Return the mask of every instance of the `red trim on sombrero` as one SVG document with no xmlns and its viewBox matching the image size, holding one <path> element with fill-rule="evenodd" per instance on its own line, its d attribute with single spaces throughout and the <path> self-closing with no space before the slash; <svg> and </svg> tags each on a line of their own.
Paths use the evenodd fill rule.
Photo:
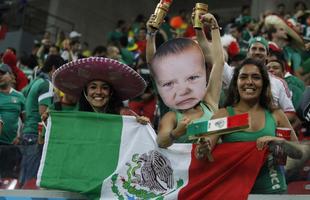
<svg viewBox="0 0 310 200">
<path fill-rule="evenodd" d="M 304 49 L 304 44 L 303 39 L 284 19 L 277 15 L 273 14 L 266 16 L 266 17 L 264 22 L 266 27 L 268 28 L 271 26 L 282 26 L 286 31 L 289 36 L 293 39 L 292 41 L 295 45 L 295 46 L 299 48 Z"/>
<path fill-rule="evenodd" d="M 82 91 L 86 84 L 93 80 L 101 80 L 106 82 L 110 84 L 113 88 L 116 93 L 121 100 L 125 100 L 133 98 L 139 95 L 145 90 L 146 84 L 143 78 L 134 70 L 128 66 L 115 60 L 107 58 L 97 57 L 90 57 L 67 63 L 55 71 L 52 78 L 54 84 L 57 88 L 65 93 L 75 96 L 80 96 Z"/>
</svg>

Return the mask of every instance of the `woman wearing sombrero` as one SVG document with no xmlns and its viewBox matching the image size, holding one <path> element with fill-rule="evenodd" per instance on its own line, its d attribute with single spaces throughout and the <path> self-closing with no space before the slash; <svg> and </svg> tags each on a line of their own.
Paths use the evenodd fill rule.
<svg viewBox="0 0 310 200">
<path fill-rule="evenodd" d="M 57 88 L 65 93 L 79 98 L 78 110 L 83 111 L 115 114 L 128 115 L 136 115 L 138 122 L 143 123 L 149 122 L 148 118 L 138 116 L 128 109 L 124 107 L 122 101 L 133 98 L 139 95 L 144 91 L 146 84 L 142 77 L 130 67 L 115 60 L 107 58 L 97 57 L 89 57 L 91 58 L 80 59 L 76 61 L 70 62 L 60 67 L 53 75 L 53 82 L 56 88 Z"/>
</svg>

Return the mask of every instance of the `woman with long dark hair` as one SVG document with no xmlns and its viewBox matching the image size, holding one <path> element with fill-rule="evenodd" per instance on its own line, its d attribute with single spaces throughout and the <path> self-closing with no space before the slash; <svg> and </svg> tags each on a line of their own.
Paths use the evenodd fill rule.
<svg viewBox="0 0 310 200">
<path fill-rule="evenodd" d="M 302 152 L 298 145 L 276 136 L 275 132 L 277 127 L 289 128 L 291 130 L 290 137 L 290 141 L 297 141 L 296 135 L 291 125 L 283 111 L 274 106 L 271 93 L 269 77 L 264 64 L 256 59 L 249 58 L 244 60 L 242 64 L 234 69 L 234 73 L 228 92 L 225 107 L 217 111 L 212 118 L 214 119 L 231 116 L 237 114 L 248 113 L 250 126 L 246 129 L 221 136 L 222 143 L 235 142 L 239 142 L 256 141 L 258 151 L 268 147 L 271 152 L 273 151 L 272 146 L 278 145 L 289 156 L 293 158 L 302 158 Z M 261 170 L 252 189 L 251 193 L 281 193 L 285 192 L 287 188 L 283 172 L 283 168 L 276 164 L 266 161 Z M 196 150 L 196 157 L 199 159 L 203 159 L 208 152 L 214 148 L 220 136 L 210 136 L 206 143 L 198 146 Z M 272 180 L 276 176 L 276 181 Z"/>
</svg>

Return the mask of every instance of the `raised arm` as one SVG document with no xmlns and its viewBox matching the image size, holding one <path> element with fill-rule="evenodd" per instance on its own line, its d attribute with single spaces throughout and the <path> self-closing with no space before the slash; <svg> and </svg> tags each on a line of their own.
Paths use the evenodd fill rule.
<svg viewBox="0 0 310 200">
<path fill-rule="evenodd" d="M 201 21 L 208 25 L 211 30 L 212 42 L 212 48 L 210 52 L 213 62 L 212 69 L 210 75 L 204 100 L 205 103 L 210 106 L 213 111 L 214 112 L 218 110 L 218 107 L 220 96 L 222 85 L 222 77 L 224 66 L 224 55 L 222 46 L 221 41 L 220 32 L 218 24 L 215 18 L 212 14 L 208 13 L 206 14 L 201 16 Z"/>
<path fill-rule="evenodd" d="M 196 39 L 199 45 L 203 52 L 206 62 L 211 64 L 213 63 L 212 58 L 210 51 L 210 45 L 211 45 L 208 41 L 205 34 L 203 27 L 201 28 L 197 28 L 195 29 Z M 192 22 L 192 24 L 194 24 L 195 16 L 195 9 L 194 7 L 191 18 Z"/>
<path fill-rule="evenodd" d="M 154 21 L 156 16 L 153 14 L 152 14 L 147 22 L 146 26 L 147 28 L 147 34 L 146 41 L 147 39 L 146 48 L 146 60 L 147 64 L 150 64 L 151 60 L 154 55 L 156 51 L 156 45 L 155 41 L 157 30 L 151 27 L 152 22 Z"/>
</svg>

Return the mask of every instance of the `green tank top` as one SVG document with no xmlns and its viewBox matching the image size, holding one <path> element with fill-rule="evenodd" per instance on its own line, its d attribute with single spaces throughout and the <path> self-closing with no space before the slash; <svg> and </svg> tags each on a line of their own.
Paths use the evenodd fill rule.
<svg viewBox="0 0 310 200">
<path fill-rule="evenodd" d="M 282 193 L 286 191 L 287 187 L 284 174 L 284 170 L 283 166 L 276 166 L 272 164 L 268 165 L 268 162 L 272 162 L 272 155 L 267 156 L 269 161 L 266 161 L 261 169 L 253 187 L 251 193 L 254 194 L 269 194 Z M 272 115 L 269 111 L 265 110 L 265 124 L 264 128 L 254 132 L 244 131 L 240 131 L 230 134 L 222 136 L 223 143 L 229 142 L 252 141 L 256 141 L 257 138 L 264 136 L 275 136 L 276 122 Z M 235 114 L 233 107 L 227 107 L 227 111 L 230 116 Z"/>
<path fill-rule="evenodd" d="M 213 113 L 204 103 L 200 102 L 199 106 L 200 105 L 203 111 L 203 115 L 198 119 L 192 121 L 194 122 L 200 122 L 210 120 L 213 114 Z M 178 138 L 175 142 L 176 143 L 190 143 L 189 139 L 188 141 L 188 137 L 185 133 L 184 135 Z M 183 114 L 180 112 L 176 110 L 173 111 L 176 113 L 176 117 L 177 123 L 178 124 L 183 117 Z"/>
</svg>

